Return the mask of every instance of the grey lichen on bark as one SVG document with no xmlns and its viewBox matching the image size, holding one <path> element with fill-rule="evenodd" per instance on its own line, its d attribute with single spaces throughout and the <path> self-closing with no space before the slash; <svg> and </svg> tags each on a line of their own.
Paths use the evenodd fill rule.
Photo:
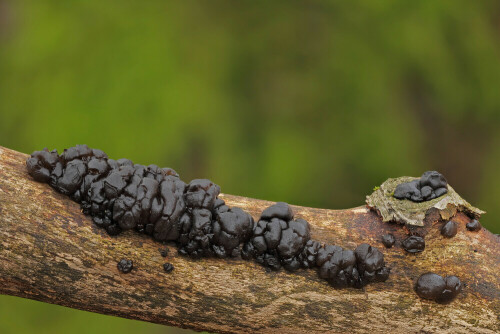
<svg viewBox="0 0 500 334">
<path fill-rule="evenodd" d="M 471 205 L 465 200 L 448 184 L 448 192 L 444 195 L 429 201 L 419 202 L 415 202 L 408 200 L 401 200 L 394 197 L 394 192 L 397 185 L 418 179 L 419 178 L 405 176 L 397 178 L 390 178 L 387 180 L 371 194 L 366 197 L 366 203 L 368 207 L 377 211 L 382 218 L 383 222 L 396 222 L 416 226 L 424 226 L 424 221 L 427 213 L 432 209 L 437 209 L 442 219 L 447 220 L 454 216 L 458 212 L 462 212 L 466 214 L 470 217 L 478 218 L 485 212 Z"/>
</svg>

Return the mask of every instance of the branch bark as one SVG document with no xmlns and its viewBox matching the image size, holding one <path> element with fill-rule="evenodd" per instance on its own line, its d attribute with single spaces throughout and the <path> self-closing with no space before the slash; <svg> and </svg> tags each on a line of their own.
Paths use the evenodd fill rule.
<svg viewBox="0 0 500 334">
<path fill-rule="evenodd" d="M 364 242 L 377 246 L 384 254 L 391 271 L 389 281 L 369 285 L 362 290 L 351 289 L 335 290 L 317 276 L 314 270 L 304 270 L 292 274 L 285 272 L 269 272 L 254 262 L 233 259 L 229 260 L 212 259 L 194 260 L 177 255 L 174 247 L 170 246 L 168 259 L 161 257 L 158 248 L 163 246 L 147 237 L 130 231 L 111 238 L 80 212 L 78 204 L 52 190 L 48 185 L 34 182 L 26 172 L 25 163 L 27 155 L 0 147 L 0 293 L 17 296 L 94 312 L 179 327 L 223 333 L 325 333 L 347 332 L 366 333 L 394 331 L 399 332 L 490 333 L 499 332 L 500 296 L 500 238 L 484 229 L 476 233 L 465 230 L 467 216 L 458 213 L 455 218 L 460 224 L 458 234 L 452 239 L 444 239 L 439 232 L 440 223 L 429 219 L 423 228 L 426 234 L 426 250 L 418 255 L 409 255 L 402 250 L 399 242 L 392 249 L 385 249 L 380 242 L 380 236 L 391 231 L 400 242 L 407 234 L 400 225 L 383 223 L 377 215 L 363 207 L 346 210 L 333 210 L 293 207 L 296 216 L 306 219 L 311 224 L 312 238 L 352 249 Z M 419 299 L 413 290 L 413 284 L 419 275 L 429 271 L 445 275 L 456 274 L 466 286 L 460 295 L 449 306 Z M 220 195 L 229 205 L 241 207 L 252 214 L 255 220 L 271 202 L 229 195 Z M 115 265 L 122 257 L 134 260 L 134 270 L 128 274 L 119 273 Z M 167 261 L 176 267 L 171 274 L 164 273 L 162 264 Z"/>
</svg>

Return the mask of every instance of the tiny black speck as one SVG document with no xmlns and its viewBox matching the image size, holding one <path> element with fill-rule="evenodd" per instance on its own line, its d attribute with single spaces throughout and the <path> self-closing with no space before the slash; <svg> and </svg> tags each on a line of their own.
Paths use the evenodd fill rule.
<svg viewBox="0 0 500 334">
<path fill-rule="evenodd" d="M 163 249 L 161 248 L 158 249 L 162 257 L 167 257 L 168 253 L 168 248 Z"/>
<path fill-rule="evenodd" d="M 133 264 L 132 260 L 124 259 L 123 259 L 119 261 L 117 265 L 118 270 L 124 273 L 129 273 L 133 268 Z"/>
<path fill-rule="evenodd" d="M 165 263 L 163 266 L 163 267 L 165 271 L 165 272 L 169 273 L 173 271 L 174 270 L 174 266 L 170 263 Z"/>
</svg>

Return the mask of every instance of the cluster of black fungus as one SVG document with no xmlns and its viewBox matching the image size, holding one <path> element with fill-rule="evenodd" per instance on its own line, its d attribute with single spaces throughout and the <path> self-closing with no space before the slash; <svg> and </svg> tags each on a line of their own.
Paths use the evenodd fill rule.
<svg viewBox="0 0 500 334">
<path fill-rule="evenodd" d="M 321 243 L 317 241 L 313 240 L 309 240 L 306 244 L 302 251 L 298 256 L 300 264 L 303 268 L 313 268 L 317 266 L 317 257 L 318 253 L 322 247 Z"/>
<path fill-rule="evenodd" d="M 220 192 L 220 187 L 208 180 L 196 179 L 187 184 L 183 182 L 175 171 L 169 168 L 160 168 L 156 165 L 142 166 L 127 159 L 113 160 L 100 150 L 91 149 L 84 144 L 66 150 L 60 155 L 55 151 L 35 151 L 27 161 L 28 172 L 36 181 L 48 183 L 58 191 L 69 196 L 81 205 L 83 212 L 91 216 L 95 224 L 106 229 L 110 235 L 115 235 L 124 230 L 133 229 L 152 236 L 159 241 L 174 241 L 178 243 L 182 254 L 188 254 L 194 257 L 215 255 L 223 257 L 239 254 L 239 246 L 250 238 L 254 223 L 250 215 L 237 208 L 229 208 L 217 197 Z"/>
<path fill-rule="evenodd" d="M 409 236 L 409 237 L 404 240 L 403 239 L 402 245 L 405 250 L 410 253 L 417 253 L 422 252 L 425 248 L 425 239 L 419 236 Z"/>
<path fill-rule="evenodd" d="M 477 219 L 473 219 L 468 223 L 466 224 L 466 228 L 470 231 L 476 232 L 480 230 L 482 227 L 480 223 Z"/>
<path fill-rule="evenodd" d="M 425 273 L 419 277 L 415 285 L 415 291 L 421 298 L 433 300 L 439 303 L 447 303 L 453 300 L 458 295 L 462 288 L 462 285 L 458 277 L 454 276 L 448 276 L 444 278 L 438 274 L 432 273 Z"/>
<path fill-rule="evenodd" d="M 303 219 L 294 219 L 292 209 L 285 203 L 279 202 L 264 210 L 259 221 L 256 225 L 251 239 L 243 246 L 242 255 L 246 259 L 253 258 L 259 263 L 273 270 L 278 270 L 282 266 L 289 271 L 294 271 L 300 268 L 319 268 L 319 276 L 327 281 L 336 288 L 351 287 L 360 288 L 371 282 L 377 281 L 381 282 L 387 280 L 390 270 L 385 265 L 383 253 L 371 246 L 366 244 L 359 245 L 355 251 L 344 249 L 340 246 L 330 245 L 323 245 L 317 241 L 310 239 L 309 224 Z"/>
<path fill-rule="evenodd" d="M 390 271 L 385 266 L 383 255 L 375 248 L 363 243 L 353 251 L 330 245 L 324 245 L 310 239 L 309 223 L 302 219 L 295 218 L 289 204 L 279 202 L 264 210 L 257 225 L 250 214 L 238 208 L 230 208 L 219 198 L 220 188 L 210 180 L 196 179 L 187 184 L 181 180 L 174 170 L 153 165 L 146 166 L 135 164 L 127 159 L 113 160 L 100 150 L 92 149 L 85 145 L 78 145 L 58 155 L 57 151 L 35 151 L 27 161 L 28 172 L 36 181 L 48 183 L 56 190 L 67 195 L 80 204 L 84 213 L 91 216 L 95 224 L 105 229 L 111 235 L 116 235 L 125 230 L 134 230 L 151 236 L 161 242 L 174 242 L 178 245 L 180 254 L 195 257 L 215 256 L 220 258 L 240 256 L 245 259 L 254 259 L 259 263 L 276 271 L 282 267 L 292 272 L 300 268 L 319 268 L 319 274 L 336 287 L 361 287 L 371 282 L 386 280 Z M 124 259 L 118 263 L 118 269 L 123 272 L 132 271 L 132 262 Z M 173 264 L 165 263 L 164 270 L 170 273 L 173 269 Z M 159 249 L 162 256 L 167 256 L 167 249 Z"/>
<path fill-rule="evenodd" d="M 338 246 L 326 245 L 318 251 L 317 260 L 317 264 L 319 267 L 319 276 L 325 279 L 333 286 L 339 288 L 350 286 L 358 288 L 362 287 L 371 282 L 382 282 L 388 279 L 390 269 L 385 267 L 384 256 L 378 249 L 367 244 L 361 244 L 354 251 L 343 249 Z"/>
<path fill-rule="evenodd" d="M 448 221 L 443 225 L 441 229 L 441 233 L 444 237 L 449 238 L 450 238 L 454 237 L 457 233 L 458 225 L 456 222 L 452 221 Z"/>
<path fill-rule="evenodd" d="M 439 197 L 447 193 L 448 189 L 447 181 L 444 176 L 436 171 L 426 171 L 421 177 L 421 178 L 414 181 L 398 184 L 394 192 L 394 197 L 398 199 L 406 199 L 415 202 L 419 202 L 431 200 Z"/>
<path fill-rule="evenodd" d="M 309 225 L 304 219 L 293 219 L 293 212 L 287 203 L 279 202 L 263 211 L 260 219 L 254 228 L 251 240 L 244 245 L 242 254 L 245 259 L 254 258 L 259 263 L 274 270 L 279 270 L 282 266 L 289 271 L 293 271 L 300 268 L 299 256 L 306 244 L 310 238 Z"/>
</svg>

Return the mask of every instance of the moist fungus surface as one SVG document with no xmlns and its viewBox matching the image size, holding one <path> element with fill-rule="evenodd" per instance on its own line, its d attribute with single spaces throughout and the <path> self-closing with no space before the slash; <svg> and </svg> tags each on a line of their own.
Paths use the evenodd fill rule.
<svg viewBox="0 0 500 334">
<path fill-rule="evenodd" d="M 389 233 L 384 235 L 383 235 L 381 240 L 384 245 L 386 248 L 390 248 L 394 245 L 396 240 L 393 234 Z"/>
<path fill-rule="evenodd" d="M 418 253 L 424 251 L 425 247 L 425 241 L 423 237 L 413 235 L 408 237 L 404 240 L 403 239 L 402 245 L 404 250 L 410 253 Z"/>
<path fill-rule="evenodd" d="M 480 230 L 482 227 L 480 223 L 477 219 L 473 219 L 473 220 L 466 224 L 466 228 L 470 231 L 471 231 L 475 232 Z"/>
<path fill-rule="evenodd" d="M 398 199 L 406 199 L 415 202 L 419 202 L 431 200 L 440 197 L 448 192 L 448 186 L 447 181 L 444 176 L 436 171 L 427 171 L 418 179 L 409 182 L 405 182 L 398 185 L 397 186 L 394 192 L 394 197 Z"/>
<path fill-rule="evenodd" d="M 117 235 L 126 229 L 149 235 L 159 242 L 172 242 L 178 246 L 179 254 L 194 257 L 241 257 L 248 260 L 253 259 L 267 268 L 278 270 L 282 267 L 290 272 L 302 268 L 317 268 L 320 276 L 336 288 L 353 287 L 360 288 L 369 283 L 387 280 L 390 270 L 385 264 L 383 254 L 377 249 L 367 244 L 361 244 L 353 251 L 338 246 L 325 244 L 310 239 L 310 225 L 303 219 L 294 217 L 291 207 L 287 203 L 279 202 L 265 209 L 256 224 L 250 214 L 237 207 L 228 207 L 222 199 L 218 198 L 220 187 L 208 179 L 195 179 L 186 184 L 172 168 L 159 168 L 155 165 L 143 166 L 126 159 L 112 160 L 102 150 L 92 149 L 83 144 L 65 150 L 62 154 L 46 149 L 34 152 L 27 161 L 28 172 L 37 181 L 47 183 L 59 192 L 69 196 L 81 205 L 83 213 L 91 216 L 94 223 L 103 228 L 111 235 Z M 116 267 L 124 273 L 132 271 L 132 261 L 123 258 Z M 169 273 L 175 267 L 170 263 L 164 263 L 164 270 Z M 162 257 L 167 256 L 167 249 L 160 249 Z"/>
<path fill-rule="evenodd" d="M 441 233 L 444 237 L 449 238 L 450 238 L 454 237 L 457 233 L 458 224 L 454 221 L 448 221 L 443 225 L 441 229 Z"/>
<path fill-rule="evenodd" d="M 425 299 L 433 300 L 439 303 L 449 303 L 459 294 L 462 289 L 462 285 L 459 278 L 455 276 L 448 276 L 444 278 L 437 274 L 428 272 L 419 277 L 415 285 L 415 290 L 418 296 Z"/>
</svg>

